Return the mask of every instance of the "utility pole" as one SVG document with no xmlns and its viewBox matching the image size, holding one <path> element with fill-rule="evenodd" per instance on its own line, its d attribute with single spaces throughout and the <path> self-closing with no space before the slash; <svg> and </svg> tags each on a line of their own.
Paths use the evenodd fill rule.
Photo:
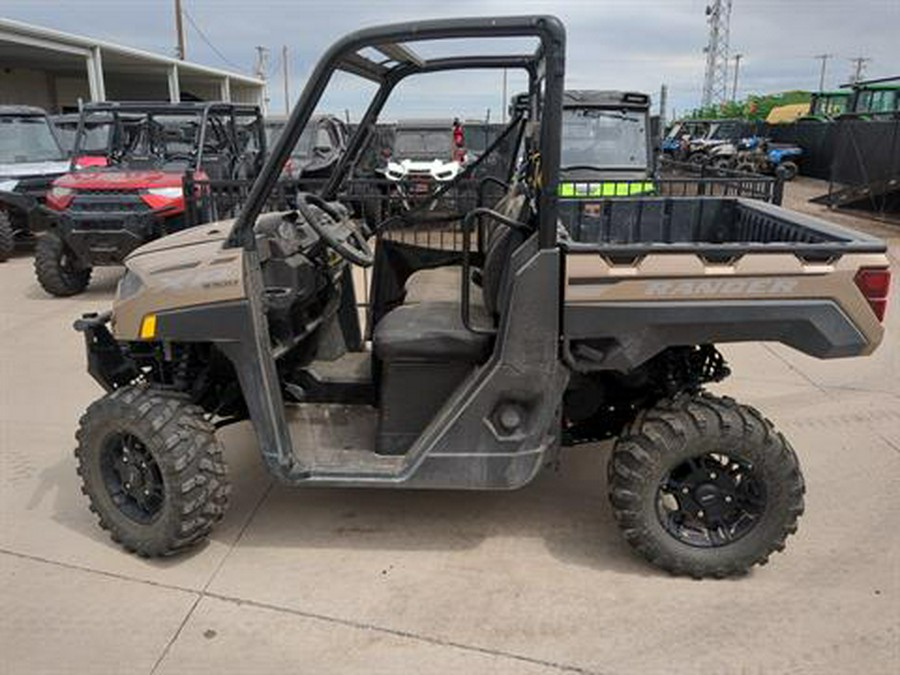
<svg viewBox="0 0 900 675">
<path fill-rule="evenodd" d="M 176 36 L 177 38 L 176 51 L 176 55 L 179 60 L 184 60 L 186 56 L 185 49 L 185 40 L 182 19 L 182 15 L 181 0 L 174 0 Z"/>
<path fill-rule="evenodd" d="M 740 62 L 742 58 L 742 54 L 739 53 L 734 55 L 735 64 L 734 79 L 733 84 L 731 101 L 736 104 L 737 98 L 737 93 L 739 73 Z"/>
<path fill-rule="evenodd" d="M 503 70 L 502 88 L 503 92 L 502 101 L 502 110 L 501 117 L 503 124 L 506 124 L 507 118 L 507 107 L 508 109 L 507 100 L 508 93 L 507 90 L 507 70 L 505 67 Z"/>
<path fill-rule="evenodd" d="M 257 56 L 255 71 L 257 78 L 264 81 L 263 110 L 264 114 L 267 113 L 269 100 L 267 76 L 268 68 L 268 56 L 269 50 L 262 46 L 256 46 Z"/>
<path fill-rule="evenodd" d="M 666 84 L 662 84 L 660 89 L 659 108 L 659 125 L 660 133 L 662 133 L 666 126 L 666 116 L 667 98 L 668 88 Z"/>
<path fill-rule="evenodd" d="M 852 76 L 852 83 L 857 83 L 862 80 L 862 76 L 867 64 L 872 58 L 859 56 L 849 60 L 855 64 L 854 73 Z"/>
<path fill-rule="evenodd" d="M 727 75 L 729 55 L 730 18 L 732 5 L 732 0 L 713 0 L 706 8 L 707 21 L 709 25 L 709 33 L 707 45 L 704 50 L 706 54 L 706 67 L 703 86 L 701 105 L 706 108 L 716 103 L 724 103 L 727 99 Z"/>
<path fill-rule="evenodd" d="M 827 60 L 835 55 L 827 53 L 823 53 L 825 54 L 817 55 L 813 58 L 821 60 L 821 65 L 818 92 L 824 92 L 824 86 Z"/>
<path fill-rule="evenodd" d="M 286 45 L 283 45 L 282 50 L 283 79 L 285 114 L 290 115 L 289 75 L 288 77 L 288 49 Z"/>
</svg>

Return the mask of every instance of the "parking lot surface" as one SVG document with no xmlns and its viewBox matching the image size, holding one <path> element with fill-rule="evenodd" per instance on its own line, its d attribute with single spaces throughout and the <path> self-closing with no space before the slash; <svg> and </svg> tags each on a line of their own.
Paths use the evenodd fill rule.
<svg viewBox="0 0 900 675">
<path fill-rule="evenodd" d="M 247 424 L 226 428 L 222 433 L 233 486 L 231 509 L 206 546 L 171 560 L 150 562 L 124 553 L 99 529 L 79 489 L 72 452 L 78 416 L 102 392 L 85 373 L 83 343 L 70 324 L 80 313 L 107 308 L 120 271 L 102 269 L 86 294 L 70 299 L 50 298 L 36 284 L 28 251 L 0 265 L 0 672 L 5 673 L 508 673 L 897 673 L 900 667 L 900 288 L 894 288 L 884 345 L 870 358 L 823 362 L 770 343 L 724 347 L 735 376 L 716 388 L 760 408 L 788 436 L 800 456 L 808 486 L 806 515 L 786 551 L 743 579 L 701 582 L 667 576 L 638 559 L 619 535 L 606 500 L 605 467 L 609 445 L 582 446 L 564 452 L 562 465 L 516 493 L 492 493 L 287 489 L 271 483 L 263 468 Z M 896 287 L 900 239 L 890 241 Z M 882 236 L 893 232 L 880 226 L 871 230 Z"/>
</svg>

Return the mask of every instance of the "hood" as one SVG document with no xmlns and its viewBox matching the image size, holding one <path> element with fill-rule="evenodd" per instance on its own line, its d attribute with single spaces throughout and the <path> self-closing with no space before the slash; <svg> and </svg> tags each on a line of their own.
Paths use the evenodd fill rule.
<svg viewBox="0 0 900 675">
<path fill-rule="evenodd" d="M 114 190 L 141 189 L 171 187 L 181 187 L 183 176 L 182 172 L 168 172 L 157 170 L 121 170 L 117 169 L 101 170 L 89 169 L 65 175 L 55 181 L 53 186 L 67 188 L 75 190 L 82 189 L 100 190 L 105 189 Z"/>
<path fill-rule="evenodd" d="M 191 246 L 205 245 L 211 249 L 220 248 L 222 244 L 227 238 L 234 223 L 234 218 L 210 223 L 204 224 L 177 232 L 152 241 L 139 247 L 128 256 L 127 261 L 149 254 L 153 254 Z"/>
<path fill-rule="evenodd" d="M 58 161 L 34 162 L 0 164 L 0 181 L 13 178 L 60 175 L 68 172 L 70 165 L 68 160 L 56 160 Z"/>
</svg>

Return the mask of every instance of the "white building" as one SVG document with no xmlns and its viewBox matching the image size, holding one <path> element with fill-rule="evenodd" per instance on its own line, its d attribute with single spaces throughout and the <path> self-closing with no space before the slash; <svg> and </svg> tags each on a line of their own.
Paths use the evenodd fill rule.
<svg viewBox="0 0 900 675">
<path fill-rule="evenodd" d="M 0 104 L 26 104 L 41 107 L 52 113 L 76 111 L 79 101 L 141 101 L 219 100 L 264 105 L 264 81 L 252 77 L 98 40 L 0 18 Z"/>
</svg>

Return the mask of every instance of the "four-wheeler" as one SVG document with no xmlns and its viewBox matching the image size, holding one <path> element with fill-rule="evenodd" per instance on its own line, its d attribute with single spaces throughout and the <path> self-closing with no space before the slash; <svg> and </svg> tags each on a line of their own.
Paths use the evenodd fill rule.
<svg viewBox="0 0 900 675">
<path fill-rule="evenodd" d="M 126 255 L 144 243 L 184 228 L 184 198 L 182 186 L 185 173 L 196 179 L 254 179 L 262 164 L 266 147 L 260 112 L 256 106 L 221 103 L 92 103 L 83 107 L 73 152 L 73 169 L 96 124 L 110 124 L 105 166 L 94 166 L 56 178 L 45 203 L 55 213 L 54 226 L 39 240 L 34 261 L 37 278 L 47 292 L 61 297 L 76 294 L 86 289 L 93 266 L 121 264 Z"/>
<path fill-rule="evenodd" d="M 734 168 L 738 171 L 746 173 L 773 174 L 778 173 L 785 180 L 789 181 L 796 177 L 799 171 L 797 162 L 803 153 L 803 149 L 796 144 L 774 143 L 763 137 L 753 136 L 741 140 L 737 147 L 738 151 L 734 158 Z"/>
<path fill-rule="evenodd" d="M 226 509 L 230 487 L 216 428 L 249 418 L 267 470 L 285 485 L 508 490 L 526 486 L 541 470 L 564 459 L 560 447 L 614 438 L 606 480 L 612 511 L 628 543 L 651 562 L 672 573 L 714 578 L 741 574 L 783 548 L 804 508 L 804 485 L 796 453 L 758 410 L 703 389 L 730 373 L 716 343 L 775 340 L 822 359 L 870 354 L 881 341 L 890 275 L 884 242 L 776 206 L 729 197 L 630 196 L 588 199 L 559 196 L 564 106 L 565 30 L 554 16 L 522 16 L 432 20 L 368 28 L 339 39 L 312 71 L 301 97 L 237 218 L 190 229 L 147 244 L 131 253 L 111 311 L 83 316 L 75 325 L 85 336 L 89 372 L 107 392 L 84 413 L 77 434 L 78 474 L 101 525 L 126 549 L 147 557 L 174 554 L 204 540 Z M 511 168 L 499 200 L 473 209 L 450 227 L 449 250 L 393 242 L 377 232 L 375 252 L 340 198 L 392 89 L 404 79 L 445 70 L 521 69 L 529 79 L 527 120 L 514 119 L 526 164 Z M 337 70 L 374 82 L 373 97 L 329 179 L 316 193 L 298 193 L 296 210 L 262 213 L 286 160 Z M 349 265 L 373 265 L 373 279 L 392 282 L 396 294 L 370 294 L 371 348 L 345 327 L 358 308 L 345 274 Z M 404 283 L 411 273 L 443 262 L 459 270 L 458 299 L 452 302 L 404 302 Z"/>
<path fill-rule="evenodd" d="M 601 197 L 624 196 L 654 192 L 653 171 L 653 149 L 649 131 L 650 125 L 650 98 L 647 94 L 632 92 L 581 90 L 566 90 L 564 94 L 559 195 L 565 197 Z"/>
<path fill-rule="evenodd" d="M 394 138 L 390 156 L 386 158 L 385 166 L 378 170 L 390 183 L 396 192 L 399 202 L 407 210 L 423 206 L 434 209 L 438 202 L 432 196 L 442 185 L 454 180 L 464 168 L 465 162 L 454 156 L 453 148 L 452 121 L 434 120 L 400 121 L 394 128 Z"/>
<path fill-rule="evenodd" d="M 45 212 L 41 208 L 52 181 L 69 170 L 69 161 L 50 125 L 45 111 L 34 107 L 1 105 L 0 110 L 0 261 L 5 260 L 13 253 L 17 240 L 30 239 L 34 233 L 47 228 L 48 222 Z"/>
<path fill-rule="evenodd" d="M 692 164 L 703 165 L 707 164 L 714 149 L 721 145 L 733 142 L 741 137 L 741 133 L 745 124 L 740 120 L 732 119 L 710 120 L 703 136 L 695 136 L 688 139 L 685 154 L 686 160 Z"/>
</svg>

